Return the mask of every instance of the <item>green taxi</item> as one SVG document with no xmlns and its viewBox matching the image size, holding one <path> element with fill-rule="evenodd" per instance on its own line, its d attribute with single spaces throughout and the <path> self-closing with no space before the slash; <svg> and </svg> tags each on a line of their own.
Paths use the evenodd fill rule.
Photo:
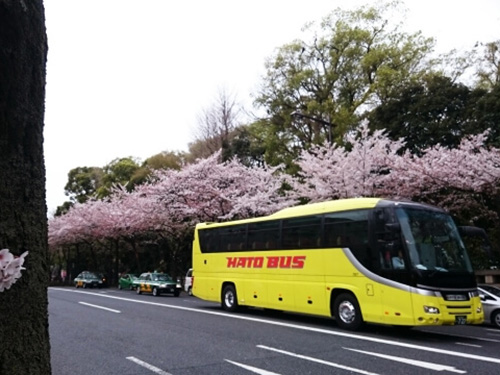
<svg viewBox="0 0 500 375">
<path fill-rule="evenodd" d="M 155 296 L 166 293 L 172 294 L 176 297 L 178 297 L 182 288 L 181 283 L 172 279 L 168 274 L 163 273 L 151 272 L 141 274 L 138 278 L 133 281 L 133 286 L 135 289 L 137 294 L 146 293 L 151 293 Z"/>
<path fill-rule="evenodd" d="M 128 289 L 132 290 L 134 289 L 133 282 L 136 278 L 137 280 L 137 275 L 133 274 L 122 274 L 118 281 L 118 288 L 121 289 Z"/>
</svg>

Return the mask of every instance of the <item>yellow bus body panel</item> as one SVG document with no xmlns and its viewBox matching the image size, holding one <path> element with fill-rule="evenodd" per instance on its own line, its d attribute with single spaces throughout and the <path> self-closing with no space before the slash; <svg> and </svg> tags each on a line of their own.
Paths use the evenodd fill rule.
<svg viewBox="0 0 500 375">
<path fill-rule="evenodd" d="M 415 288 L 393 282 L 387 282 L 365 269 L 357 269 L 340 248 L 262 251 L 201 253 L 198 238 L 198 229 L 222 226 L 226 223 L 203 223 L 197 225 L 193 245 L 193 294 L 201 299 L 220 303 L 224 283 L 235 284 L 238 305 L 273 309 L 328 317 L 332 316 L 333 295 L 342 291 L 348 291 L 354 294 L 359 303 L 364 322 L 411 326 L 456 324 L 456 315 L 465 316 L 467 324 L 480 324 L 484 319 L 479 297 L 473 297 L 470 302 L 446 301 L 440 296 L 422 292 Z M 267 217 L 269 219 L 283 218 L 360 208 L 374 208 L 380 199 L 376 198 L 361 198 L 355 199 L 334 201 L 289 208 Z M 435 314 L 425 313 L 424 306 L 437 307 L 441 313 Z M 262 220 L 258 218 L 236 221 L 230 224 L 247 223 Z M 293 268 L 294 264 L 303 266 Z"/>
</svg>

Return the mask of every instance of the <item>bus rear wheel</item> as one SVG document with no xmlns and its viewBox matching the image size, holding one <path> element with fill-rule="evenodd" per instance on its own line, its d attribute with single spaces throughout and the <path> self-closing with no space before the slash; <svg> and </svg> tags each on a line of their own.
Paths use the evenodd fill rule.
<svg viewBox="0 0 500 375">
<path fill-rule="evenodd" d="M 358 330 L 362 326 L 363 322 L 361 311 L 358 303 L 356 298 L 352 294 L 348 293 L 343 293 L 335 297 L 333 314 L 335 319 L 340 327 L 344 329 L 351 330 Z"/>
<path fill-rule="evenodd" d="M 232 312 L 237 310 L 238 307 L 236 291 L 233 285 L 226 285 L 223 289 L 221 299 L 221 305 L 223 310 Z"/>
</svg>

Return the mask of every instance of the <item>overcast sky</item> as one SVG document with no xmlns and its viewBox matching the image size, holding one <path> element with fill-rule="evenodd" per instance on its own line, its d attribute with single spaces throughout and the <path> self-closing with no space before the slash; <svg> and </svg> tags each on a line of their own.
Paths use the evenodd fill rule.
<svg viewBox="0 0 500 375">
<path fill-rule="evenodd" d="M 48 53 L 44 144 L 47 179 L 47 206 L 50 214 L 65 201 L 64 188 L 69 170 L 82 166 L 104 166 L 116 158 L 132 156 L 143 160 L 162 151 L 187 151 L 187 144 L 194 140 L 194 132 L 200 112 L 211 105 L 221 88 L 233 92 L 241 102 L 250 103 L 264 73 L 264 63 L 275 49 L 302 36 L 301 29 L 306 22 L 320 20 L 337 7 L 350 8 L 374 2 L 353 0 L 202 0 L 180 1 L 156 0 L 44 0 L 49 49 Z M 444 52 L 455 48 L 469 50 L 477 41 L 488 42 L 500 39 L 500 0 L 405 0 L 409 12 L 407 26 L 409 31 L 421 30 L 425 36 L 437 38 L 437 50 Z"/>
</svg>

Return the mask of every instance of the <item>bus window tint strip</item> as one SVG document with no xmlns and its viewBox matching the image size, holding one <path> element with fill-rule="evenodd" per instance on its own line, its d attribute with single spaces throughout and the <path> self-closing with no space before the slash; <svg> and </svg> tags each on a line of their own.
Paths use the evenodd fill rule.
<svg viewBox="0 0 500 375">
<path fill-rule="evenodd" d="M 245 251 L 283 250 L 296 249 L 309 249 L 339 247 L 349 247 L 354 248 L 358 245 L 367 243 L 368 210 L 352 210 L 336 213 L 330 213 L 322 215 L 311 215 L 281 220 L 267 220 L 244 224 L 232 225 L 201 229 L 199 233 L 201 253 L 211 253 Z"/>
</svg>

